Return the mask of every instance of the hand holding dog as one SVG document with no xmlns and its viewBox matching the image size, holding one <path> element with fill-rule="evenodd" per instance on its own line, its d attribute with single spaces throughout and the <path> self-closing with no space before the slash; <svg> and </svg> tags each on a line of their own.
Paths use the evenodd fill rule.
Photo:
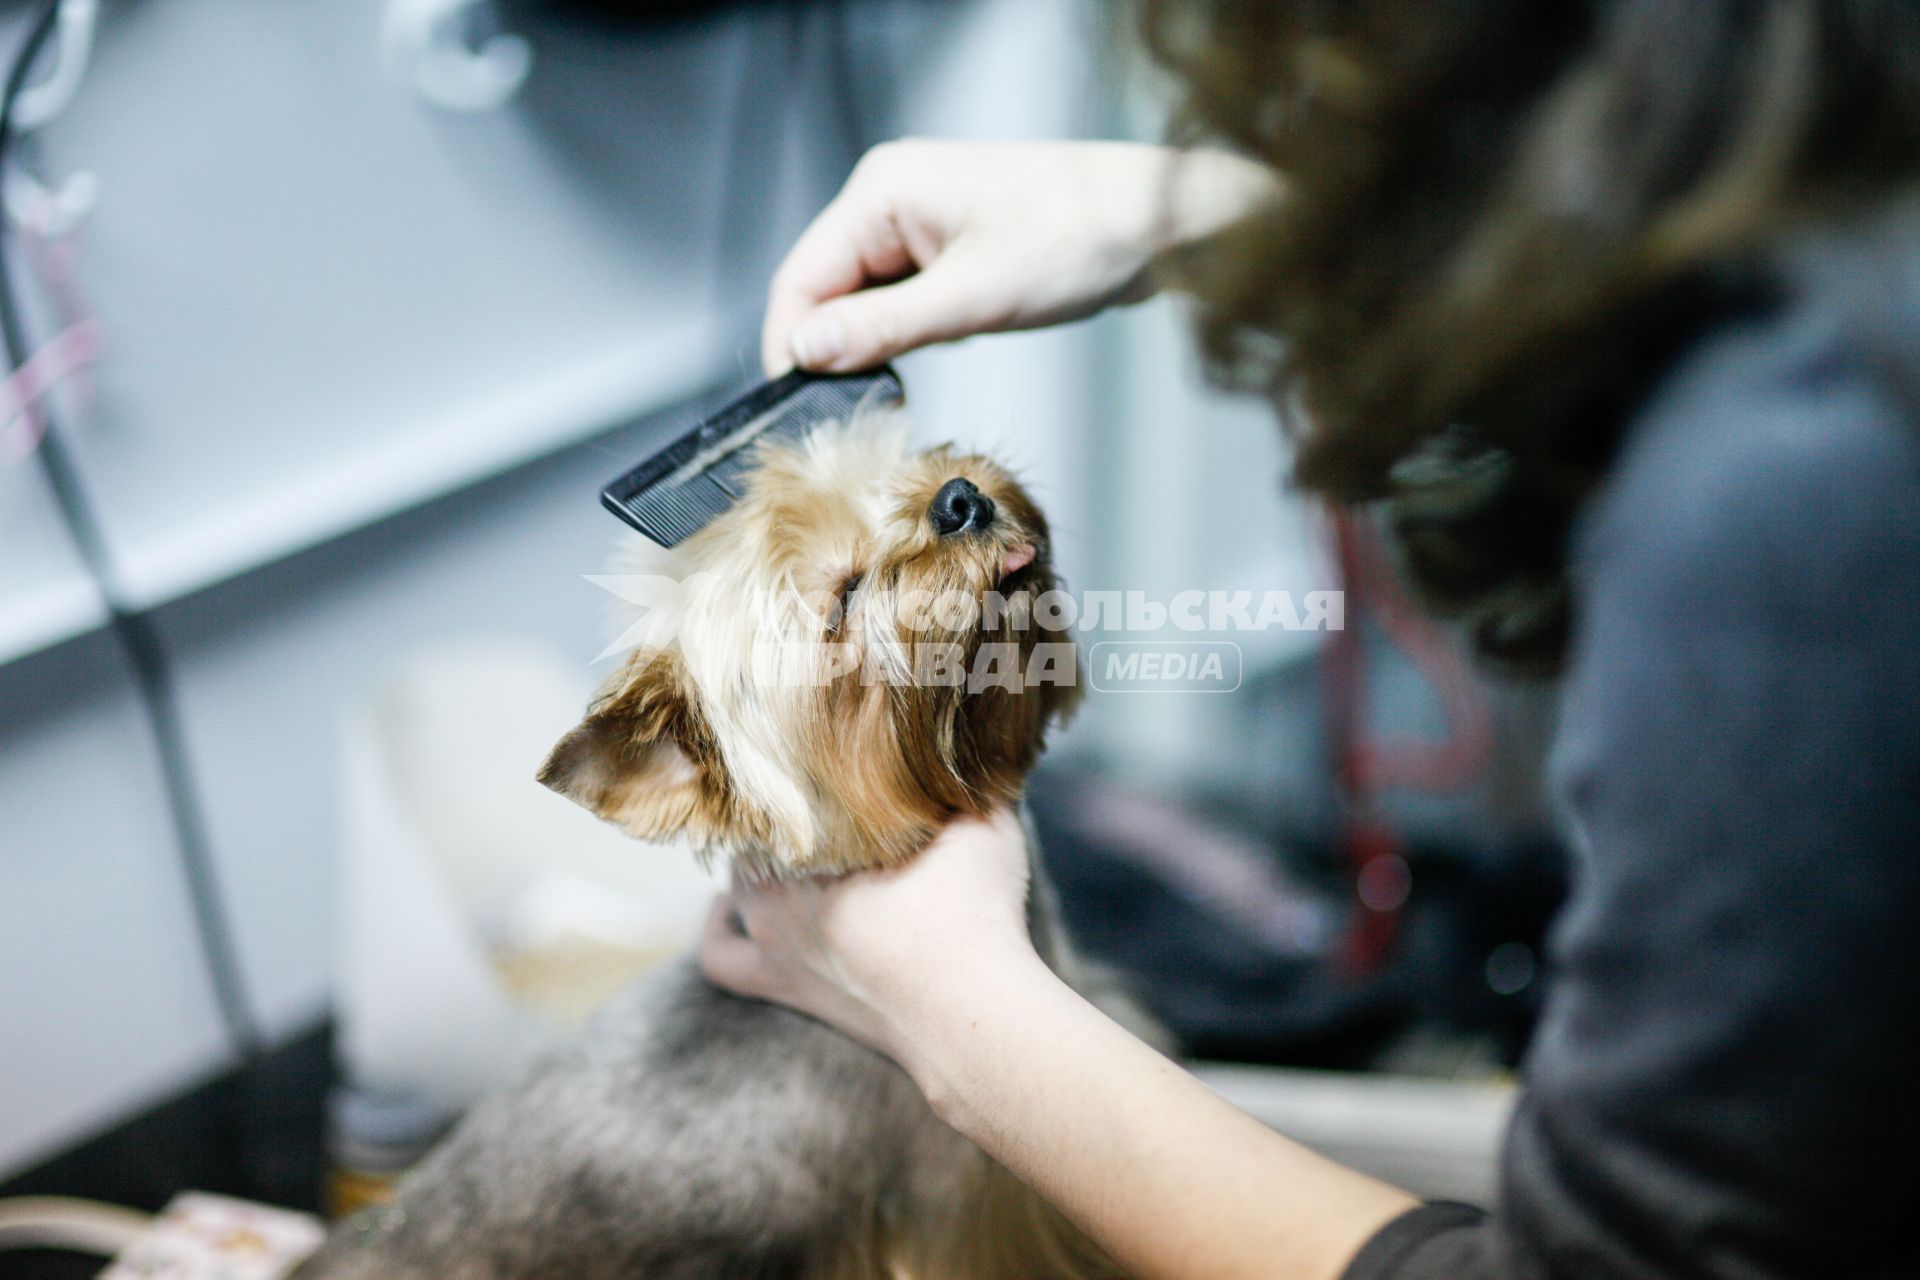
<svg viewBox="0 0 1920 1280">
<path fill-rule="evenodd" d="M 1030 864 L 1019 818 L 1004 808 L 984 819 L 956 818 L 908 866 L 838 878 L 755 883 L 737 880 L 731 893 L 716 899 L 701 944 L 701 963 L 709 980 L 736 993 L 788 1005 L 823 1021 L 899 1062 L 926 1088 L 941 1069 L 925 1055 L 950 1040 L 948 1023 L 967 1007 L 966 993 L 1000 987 L 1016 969 L 1044 969 L 1030 939 L 1026 914 Z"/>
<path fill-rule="evenodd" d="M 840 193 L 796 242 L 772 280 L 763 332 L 763 362 L 770 377 L 796 365 L 827 373 L 868 368 L 918 347 L 977 334 L 1042 327 L 1088 316 L 1112 304 L 1142 299 L 1154 291 L 1153 267 L 1162 255 L 1201 242 L 1275 196 L 1279 182 L 1269 169 L 1227 153 L 1108 142 L 995 143 L 911 140 L 877 146 L 862 159 Z"/>
<path fill-rule="evenodd" d="M 739 994 L 775 1001 L 824 1021 L 902 1064 L 943 1120 L 986 1150 L 1088 1231 L 1132 1276 L 1287 1277 L 1323 1280 L 1339 1275 L 1361 1241 L 1414 1203 L 1411 1198 L 1299 1148 L 1233 1108 L 1173 1063 L 1132 1037 L 1053 975 L 1033 949 L 1027 931 L 1028 855 L 1018 818 L 1003 810 L 986 819 L 956 819 L 908 866 L 827 880 L 739 885 L 716 901 L 701 947 L 702 967 L 711 981 Z"/>
</svg>

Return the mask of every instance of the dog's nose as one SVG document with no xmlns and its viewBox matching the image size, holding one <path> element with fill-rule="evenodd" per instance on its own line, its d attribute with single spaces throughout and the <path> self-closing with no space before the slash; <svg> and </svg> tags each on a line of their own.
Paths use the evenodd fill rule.
<svg viewBox="0 0 1920 1280">
<path fill-rule="evenodd" d="M 955 478 L 942 485 L 929 507 L 929 518 L 936 532 L 943 537 L 988 528 L 995 518 L 995 504 L 971 482 L 963 478 Z"/>
</svg>

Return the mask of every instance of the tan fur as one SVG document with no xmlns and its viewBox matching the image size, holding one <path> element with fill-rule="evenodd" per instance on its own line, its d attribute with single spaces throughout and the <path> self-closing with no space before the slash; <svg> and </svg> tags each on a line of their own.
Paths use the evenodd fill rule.
<svg viewBox="0 0 1920 1280">
<path fill-rule="evenodd" d="M 629 566 L 688 584 L 651 635 L 659 645 L 634 652 L 605 686 L 585 724 L 561 744 L 540 774 L 543 782 L 639 837 L 685 834 L 703 854 L 753 874 L 777 877 L 894 865 L 915 853 L 947 818 L 1009 803 L 1043 746 L 1046 728 L 1071 708 L 1078 687 L 1054 683 L 1020 690 L 905 686 L 864 678 L 870 670 L 902 671 L 915 645 L 954 644 L 970 656 L 985 642 L 1017 645 L 1021 653 L 1064 638 L 1004 617 L 995 631 L 910 617 L 915 595 L 980 598 L 1004 585 L 1008 599 L 1031 601 L 1053 587 L 1044 517 L 1010 474 L 990 460 L 941 449 L 908 453 L 903 419 L 890 410 L 817 430 L 801 445 L 765 449 L 741 502 L 673 552 L 635 558 Z M 755 647 L 777 642 L 795 646 L 841 643 L 859 655 L 856 670 L 827 681 L 799 655 L 790 681 L 771 688 L 752 679 Z M 996 503 L 997 519 L 988 532 L 942 539 L 927 521 L 927 506 L 944 482 L 968 478 Z M 1022 546 L 1036 549 L 1036 559 L 1003 584 L 1002 559 Z M 859 580 L 845 617 L 833 617 L 844 585 Z M 772 613 L 752 607 L 775 599 L 794 605 Z"/>
</svg>

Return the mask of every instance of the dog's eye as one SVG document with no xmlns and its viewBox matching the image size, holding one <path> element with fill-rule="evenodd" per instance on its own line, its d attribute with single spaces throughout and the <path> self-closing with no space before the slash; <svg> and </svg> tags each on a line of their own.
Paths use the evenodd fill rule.
<svg viewBox="0 0 1920 1280">
<path fill-rule="evenodd" d="M 854 573 L 844 580 L 839 590 L 838 599 L 837 624 L 843 624 L 849 614 L 854 596 L 864 581 L 864 573 Z"/>
</svg>

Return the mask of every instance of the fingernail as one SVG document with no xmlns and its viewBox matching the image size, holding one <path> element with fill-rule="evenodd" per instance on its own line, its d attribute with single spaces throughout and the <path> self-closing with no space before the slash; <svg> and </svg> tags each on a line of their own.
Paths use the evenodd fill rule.
<svg viewBox="0 0 1920 1280">
<path fill-rule="evenodd" d="M 790 344 L 796 364 L 806 368 L 818 368 L 830 364 L 842 355 L 846 348 L 846 337 L 842 325 L 832 316 L 821 316 L 810 320 L 795 331 Z"/>
</svg>

